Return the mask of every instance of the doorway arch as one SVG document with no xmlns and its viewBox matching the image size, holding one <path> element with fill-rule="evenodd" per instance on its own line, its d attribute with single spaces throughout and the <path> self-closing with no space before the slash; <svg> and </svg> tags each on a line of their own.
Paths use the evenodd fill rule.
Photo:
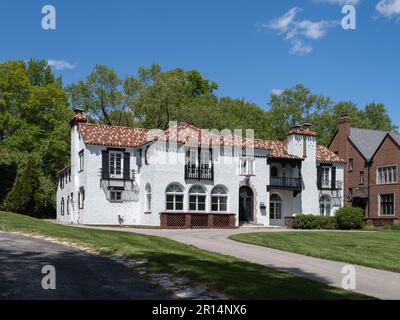
<svg viewBox="0 0 400 320">
<path fill-rule="evenodd" d="M 249 222 L 254 221 L 254 195 L 253 191 L 250 187 L 246 186 L 242 186 L 239 190 L 239 222 Z"/>
</svg>

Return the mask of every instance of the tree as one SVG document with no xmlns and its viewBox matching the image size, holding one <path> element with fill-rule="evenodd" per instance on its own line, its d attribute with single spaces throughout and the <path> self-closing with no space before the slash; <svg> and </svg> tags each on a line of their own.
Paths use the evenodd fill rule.
<svg viewBox="0 0 400 320">
<path fill-rule="evenodd" d="M 40 215 L 41 204 L 40 203 L 40 177 L 41 175 L 39 163 L 33 156 L 28 161 L 21 175 L 17 177 L 16 181 L 11 191 L 7 195 L 3 203 L 2 208 L 5 210 L 23 214 L 31 215 L 36 217 Z"/>
<path fill-rule="evenodd" d="M 30 159 L 34 157 L 40 174 L 39 180 L 43 182 L 40 196 L 36 200 L 42 202 L 41 207 L 54 211 L 55 203 L 49 200 L 55 196 L 56 172 L 67 164 L 70 156 L 69 151 L 70 131 L 67 122 L 71 119 L 73 114 L 68 105 L 67 99 L 60 82 L 52 73 L 46 62 L 41 60 L 30 60 L 26 63 L 21 61 L 12 61 L 0 64 L 0 176 L 8 178 L 3 180 L 0 195 L 0 205 L 4 199 L 5 195 L 12 189 L 16 177 L 20 177 Z"/>
<path fill-rule="evenodd" d="M 337 121 L 339 117 L 345 114 L 351 117 L 353 126 L 360 128 L 388 131 L 396 131 L 398 128 L 391 120 L 384 105 L 374 103 L 366 105 L 364 109 L 359 109 L 355 104 L 349 101 L 335 102 L 330 98 L 320 95 L 316 95 L 302 85 L 297 85 L 292 88 L 284 90 L 280 95 L 272 94 L 266 116 L 270 125 L 268 136 L 273 139 L 277 139 L 281 140 L 286 139 L 286 135 L 293 122 L 298 121 L 301 123 L 308 122 L 312 124 L 312 128 L 318 133 L 318 143 L 328 145 L 337 128 Z"/>
</svg>

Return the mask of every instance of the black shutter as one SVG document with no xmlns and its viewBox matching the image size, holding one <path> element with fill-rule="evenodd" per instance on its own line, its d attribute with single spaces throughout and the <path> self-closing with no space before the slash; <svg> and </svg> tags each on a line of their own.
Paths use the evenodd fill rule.
<svg viewBox="0 0 400 320">
<path fill-rule="evenodd" d="M 318 189 L 321 189 L 322 187 L 322 177 L 321 173 L 322 171 L 320 166 L 318 166 L 317 169 L 317 185 Z"/>
<path fill-rule="evenodd" d="M 336 189 L 336 167 L 334 166 L 332 166 L 331 177 L 331 189 L 334 189 L 332 190 Z"/>
<path fill-rule="evenodd" d="M 107 150 L 103 150 L 102 153 L 102 178 L 104 179 L 108 179 L 110 175 L 109 168 L 109 153 Z"/>
<path fill-rule="evenodd" d="M 140 149 L 141 150 L 137 150 L 136 155 L 136 163 L 138 167 L 141 167 L 142 165 L 142 150 Z"/>
<path fill-rule="evenodd" d="M 124 179 L 130 180 L 130 153 L 128 152 L 124 152 L 124 162 L 123 175 Z"/>
</svg>

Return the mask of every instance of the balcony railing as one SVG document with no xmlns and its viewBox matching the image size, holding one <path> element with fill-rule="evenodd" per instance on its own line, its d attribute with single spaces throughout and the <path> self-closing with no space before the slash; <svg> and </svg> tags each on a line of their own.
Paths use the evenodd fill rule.
<svg viewBox="0 0 400 320">
<path fill-rule="evenodd" d="M 332 180 L 326 180 L 322 179 L 321 182 L 321 189 L 339 190 L 341 190 L 343 186 L 343 182 L 338 180 L 337 181 L 333 181 L 334 183 L 333 182 L 332 184 Z"/>
<path fill-rule="evenodd" d="M 213 180 L 214 176 L 214 170 L 213 165 L 204 164 L 198 165 L 190 165 L 186 164 L 185 167 L 185 179 L 207 180 Z"/>
<path fill-rule="evenodd" d="M 135 170 L 122 170 L 120 174 L 111 173 L 109 169 L 107 168 L 105 169 L 101 168 L 100 170 L 101 178 L 104 179 L 126 180 L 136 181 L 135 180 Z"/>
<path fill-rule="evenodd" d="M 272 187 L 276 187 L 287 188 L 292 189 L 290 188 L 301 189 L 302 187 L 302 182 L 301 178 L 281 177 L 270 177 L 270 184 L 268 184 Z"/>
</svg>

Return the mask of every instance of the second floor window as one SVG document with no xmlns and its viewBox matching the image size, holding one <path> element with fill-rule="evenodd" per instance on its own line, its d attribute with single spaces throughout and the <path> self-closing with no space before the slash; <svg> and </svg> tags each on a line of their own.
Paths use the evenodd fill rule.
<svg viewBox="0 0 400 320">
<path fill-rule="evenodd" d="M 349 160 L 349 171 L 352 172 L 353 170 L 353 160 L 351 157 Z"/>
<path fill-rule="evenodd" d="M 326 167 L 322 167 L 321 170 L 321 179 L 322 187 L 325 188 L 330 187 L 330 178 L 331 174 L 330 172 L 330 168 Z"/>
<path fill-rule="evenodd" d="M 123 164 L 122 157 L 123 159 L 123 154 L 124 153 L 120 152 L 111 151 L 109 154 L 109 161 L 110 173 L 110 177 L 114 178 L 118 178 L 122 177 L 123 168 Z"/>
<path fill-rule="evenodd" d="M 79 171 L 83 171 L 84 169 L 84 150 L 81 150 L 79 153 Z"/>
<path fill-rule="evenodd" d="M 364 179 L 364 171 L 360 171 L 360 182 L 359 180 L 360 185 L 364 185 L 365 180 Z"/>
<path fill-rule="evenodd" d="M 240 159 L 240 175 L 254 175 L 255 169 L 254 171 L 255 162 L 253 157 L 244 157 Z"/>
<path fill-rule="evenodd" d="M 395 166 L 388 166 L 390 167 L 386 167 L 378 168 L 377 177 L 377 184 L 384 184 L 393 183 L 397 182 L 397 167 Z"/>
</svg>

